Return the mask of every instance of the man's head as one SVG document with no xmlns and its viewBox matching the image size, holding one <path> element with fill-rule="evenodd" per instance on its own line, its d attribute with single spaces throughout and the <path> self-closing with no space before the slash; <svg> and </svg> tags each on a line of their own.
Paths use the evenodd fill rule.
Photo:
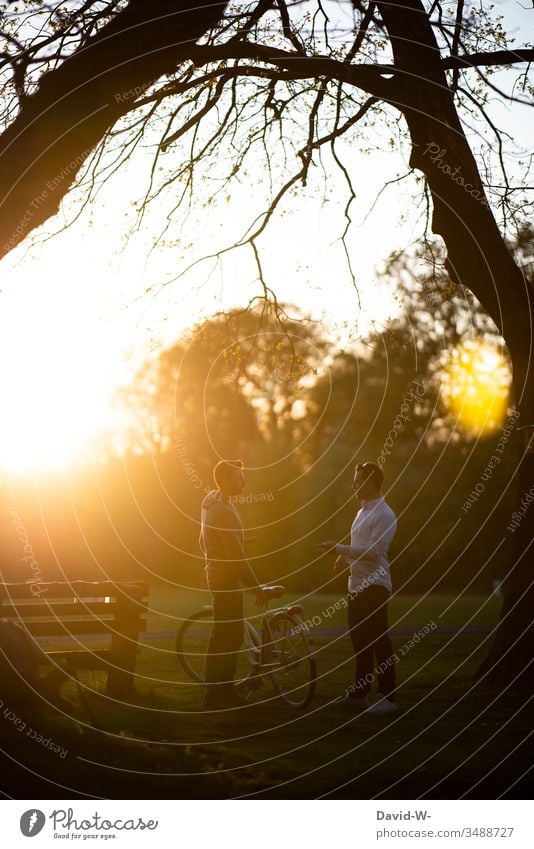
<svg viewBox="0 0 534 849">
<path fill-rule="evenodd" d="M 239 494 L 243 491 L 245 484 L 244 465 L 241 460 L 232 460 L 230 461 L 221 461 L 216 464 L 213 473 L 215 483 L 218 489 L 226 495 L 235 495 Z"/>
<path fill-rule="evenodd" d="M 355 473 L 352 488 L 358 499 L 366 501 L 374 499 L 381 495 L 381 489 L 383 481 L 383 474 L 382 470 L 376 463 L 368 462 L 355 464 Z"/>
</svg>

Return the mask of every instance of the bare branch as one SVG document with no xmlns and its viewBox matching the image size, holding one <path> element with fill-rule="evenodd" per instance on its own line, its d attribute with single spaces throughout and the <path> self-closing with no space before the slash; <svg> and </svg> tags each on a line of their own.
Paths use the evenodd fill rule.
<svg viewBox="0 0 534 849">
<path fill-rule="evenodd" d="M 365 12 L 354 41 L 346 57 L 346 61 L 351 62 L 360 49 L 366 36 L 370 24 L 373 19 L 376 8 L 375 3 L 370 2 Z"/>
<path fill-rule="evenodd" d="M 449 56 L 441 59 L 441 64 L 444 69 L 460 69 L 469 67 L 484 66 L 507 66 L 518 63 L 534 61 L 534 48 L 524 48 L 515 50 L 504 50 L 492 52 L 483 52 L 469 55 L 455 56 Z"/>
<path fill-rule="evenodd" d="M 282 30 L 285 37 L 293 46 L 297 54 L 301 55 L 305 55 L 305 50 L 302 41 L 298 35 L 294 30 L 291 23 L 287 7 L 285 0 L 275 0 L 279 9 L 282 22 Z"/>
<path fill-rule="evenodd" d="M 460 40 L 461 31 L 463 19 L 464 4 L 464 0 L 457 0 L 456 17 L 453 41 L 451 51 L 451 56 L 458 56 L 458 51 Z M 453 73 L 452 86 L 452 90 L 456 91 L 459 79 L 459 68 L 454 68 Z"/>
</svg>

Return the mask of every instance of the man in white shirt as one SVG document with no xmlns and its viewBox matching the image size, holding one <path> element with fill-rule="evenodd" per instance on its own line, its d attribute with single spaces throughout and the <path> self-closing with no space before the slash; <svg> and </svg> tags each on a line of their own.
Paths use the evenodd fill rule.
<svg viewBox="0 0 534 849">
<path fill-rule="evenodd" d="M 394 512 L 386 503 L 382 494 L 383 471 L 377 464 L 367 462 L 355 466 L 355 475 L 352 488 L 362 505 L 352 525 L 350 546 L 328 540 L 320 544 L 326 550 L 334 550 L 338 554 L 333 571 L 350 567 L 349 583 L 348 616 L 351 639 L 356 657 L 355 679 L 340 701 L 373 714 L 395 713 L 395 671 L 391 640 L 388 631 L 388 604 L 392 587 L 387 553 L 396 531 L 397 524 Z M 376 662 L 378 699 L 370 706 L 368 697 L 374 678 L 375 658 Z"/>
</svg>

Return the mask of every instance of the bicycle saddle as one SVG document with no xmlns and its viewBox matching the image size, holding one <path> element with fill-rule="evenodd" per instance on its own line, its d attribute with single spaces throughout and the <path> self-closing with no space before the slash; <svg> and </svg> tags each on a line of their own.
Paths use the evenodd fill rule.
<svg viewBox="0 0 534 849">
<path fill-rule="evenodd" d="M 263 585 L 262 588 L 265 597 L 268 599 L 280 598 L 285 592 L 285 587 L 281 585 Z"/>
</svg>

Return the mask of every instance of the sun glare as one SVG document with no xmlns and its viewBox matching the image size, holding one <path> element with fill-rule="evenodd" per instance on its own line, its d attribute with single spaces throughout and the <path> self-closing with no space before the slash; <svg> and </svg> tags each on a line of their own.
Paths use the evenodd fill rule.
<svg viewBox="0 0 534 849">
<path fill-rule="evenodd" d="M 458 422 L 463 429 L 475 435 L 484 435 L 499 428 L 506 414 L 511 378 L 509 365 L 499 348 L 483 342 L 466 342 L 452 350 L 444 369 L 442 383 L 442 397 L 450 413 L 457 418 Z"/>
<path fill-rule="evenodd" d="M 11 308 L 3 315 L 0 330 L 0 386 L 3 402 L 3 412 L 0 421 L 0 465 L 5 471 L 22 475 L 62 470 L 71 465 L 85 459 L 94 438 L 113 426 L 111 399 L 113 389 L 114 355 L 91 317 L 70 308 L 65 304 L 55 304 L 36 298 L 30 310 Z"/>
</svg>

